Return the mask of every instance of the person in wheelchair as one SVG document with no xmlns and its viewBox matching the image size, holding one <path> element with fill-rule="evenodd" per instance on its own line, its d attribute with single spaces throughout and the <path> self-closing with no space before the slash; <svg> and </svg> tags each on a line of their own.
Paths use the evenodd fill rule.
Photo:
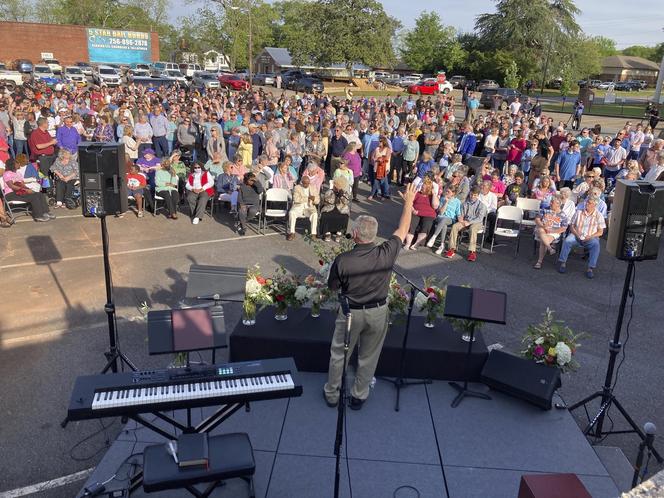
<svg viewBox="0 0 664 498">
<path fill-rule="evenodd" d="M 70 210 L 76 207 L 73 197 L 76 182 L 79 180 L 79 169 L 78 164 L 75 160 L 71 152 L 67 149 L 60 149 L 56 160 L 52 165 L 50 169 L 55 178 L 56 200 L 55 208 L 62 208 L 64 203 Z"/>
<path fill-rule="evenodd" d="M 244 175 L 242 184 L 240 187 L 238 197 L 239 211 L 238 216 L 239 220 L 238 235 L 245 235 L 247 220 L 256 216 L 260 210 L 260 197 L 263 192 L 262 185 L 258 182 L 254 173 L 249 172 Z"/>
</svg>

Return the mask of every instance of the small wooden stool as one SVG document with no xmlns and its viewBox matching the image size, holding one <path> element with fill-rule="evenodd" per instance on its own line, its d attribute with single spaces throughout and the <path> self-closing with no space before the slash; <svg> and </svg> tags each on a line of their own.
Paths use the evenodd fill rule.
<svg viewBox="0 0 664 498">
<path fill-rule="evenodd" d="M 576 474 L 568 473 L 562 474 L 548 474 L 522 475 L 518 494 L 518 498 L 592 498 L 592 497 Z"/>
<path fill-rule="evenodd" d="M 255 463 L 251 443 L 246 433 L 233 433 L 211 437 L 208 441 L 209 455 L 209 464 L 207 469 L 201 467 L 181 469 L 168 451 L 166 444 L 153 445 L 145 448 L 143 461 L 143 488 L 146 493 L 180 488 L 184 488 L 197 498 L 206 498 L 220 485 L 226 480 L 239 477 L 248 483 L 250 498 L 255 498 L 253 479 L 255 471 Z M 193 486 L 200 483 L 210 483 L 203 493 Z"/>
</svg>

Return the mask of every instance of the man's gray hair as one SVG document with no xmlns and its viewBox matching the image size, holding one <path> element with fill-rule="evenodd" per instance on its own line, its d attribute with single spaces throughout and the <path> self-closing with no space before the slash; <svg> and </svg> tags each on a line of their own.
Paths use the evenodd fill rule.
<svg viewBox="0 0 664 498">
<path fill-rule="evenodd" d="M 352 229 L 356 238 L 363 243 L 371 243 L 376 239 L 378 228 L 378 222 L 376 218 L 368 215 L 361 215 L 353 222 Z"/>
</svg>

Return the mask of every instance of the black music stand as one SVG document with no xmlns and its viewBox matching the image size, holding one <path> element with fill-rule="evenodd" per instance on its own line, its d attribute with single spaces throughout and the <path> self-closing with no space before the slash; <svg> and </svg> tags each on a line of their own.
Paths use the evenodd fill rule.
<svg viewBox="0 0 664 498">
<path fill-rule="evenodd" d="M 227 267 L 191 264 L 185 297 L 200 300 L 214 302 L 196 306 L 209 307 L 210 309 L 215 337 L 226 334 L 222 302 L 243 302 L 245 291 L 246 269 Z M 213 349 L 213 363 L 215 360 L 215 349 Z M 227 347 L 226 339 L 224 345 L 218 347 Z"/>
<path fill-rule="evenodd" d="M 482 322 L 505 324 L 506 310 L 506 294 L 502 292 L 456 286 L 448 286 L 446 292 L 444 316 Z M 488 400 L 492 398 L 486 394 L 468 389 L 468 378 L 467 374 L 462 386 L 456 382 L 449 383 L 458 393 L 451 405 L 454 409 L 467 396 Z M 473 323 L 470 330 L 470 338 L 466 358 L 466 366 L 472 350 L 475 328 Z"/>
</svg>

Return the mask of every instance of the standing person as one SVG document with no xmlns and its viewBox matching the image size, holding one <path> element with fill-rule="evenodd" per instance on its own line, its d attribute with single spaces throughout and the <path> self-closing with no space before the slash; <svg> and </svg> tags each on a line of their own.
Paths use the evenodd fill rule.
<svg viewBox="0 0 664 498">
<path fill-rule="evenodd" d="M 353 176 L 352 189 L 352 201 L 358 201 L 357 193 L 360 179 L 362 175 L 362 165 L 361 167 L 362 159 L 359 150 L 360 146 L 359 142 L 350 142 L 344 151 L 342 159 L 346 161 L 348 166 L 348 169 L 352 171 Z"/>
<path fill-rule="evenodd" d="M 58 147 L 69 151 L 72 155 L 76 156 L 78 152 L 78 144 L 82 141 L 79 133 L 73 125 L 73 120 L 71 116 L 66 116 L 63 121 L 64 121 L 63 126 L 59 127 L 56 132 L 56 138 Z"/>
<path fill-rule="evenodd" d="M 153 113 L 149 119 L 149 123 L 152 129 L 153 134 L 152 137 L 152 143 L 157 157 L 161 158 L 169 155 L 169 146 L 168 137 L 170 130 L 168 118 L 162 113 L 162 109 L 160 105 L 154 106 Z"/>
<path fill-rule="evenodd" d="M 31 152 L 30 159 L 33 161 L 39 161 L 39 166 L 41 173 L 47 176 L 51 166 L 55 160 L 55 150 L 54 145 L 57 145 L 57 140 L 51 136 L 48 130 L 48 120 L 41 116 L 37 121 L 37 127 L 29 136 L 28 145 Z"/>
<path fill-rule="evenodd" d="M 389 199 L 390 195 L 389 186 L 389 177 L 390 163 L 392 152 L 388 140 L 385 136 L 381 136 L 379 140 L 379 145 L 373 152 L 370 159 L 373 164 L 373 183 L 372 190 L 368 198 L 369 201 L 373 200 L 380 193 L 383 199 Z"/>
<path fill-rule="evenodd" d="M 583 113 L 585 107 L 583 101 L 578 98 L 575 102 L 574 106 L 572 122 L 572 130 L 578 130 L 580 126 Z"/>
<path fill-rule="evenodd" d="M 379 245 L 374 244 L 378 229 L 378 223 L 375 218 L 364 215 L 358 217 L 353 224 L 351 232 L 356 245 L 353 249 L 336 257 L 331 267 L 327 286 L 333 291 L 339 291 L 350 309 L 351 319 L 350 337 L 348 359 L 359 342 L 358 365 L 354 383 L 350 390 L 350 409 L 360 410 L 369 395 L 369 387 L 375 371 L 388 327 L 389 312 L 386 301 L 392 269 L 410 227 L 412 205 L 416 191 L 415 186 L 410 184 L 403 195 L 404 203 L 398 228 L 387 241 Z M 334 407 L 338 404 L 344 356 L 344 340 L 346 324 L 344 311 L 340 308 L 331 345 L 328 380 L 324 387 L 324 396 L 328 407 Z"/>
<path fill-rule="evenodd" d="M 413 131 L 408 134 L 408 139 L 405 143 L 402 155 L 403 161 L 402 177 L 399 181 L 403 185 L 407 176 L 410 176 L 413 166 L 419 157 L 420 149 L 418 141 L 416 139 L 416 135 Z"/>
<path fill-rule="evenodd" d="M 566 151 L 559 153 L 555 165 L 554 171 L 555 175 L 558 179 L 558 188 L 568 187 L 571 188 L 574 186 L 574 179 L 580 176 L 582 172 L 580 146 L 579 142 L 573 139 Z"/>
<path fill-rule="evenodd" d="M 348 144 L 348 140 L 343 135 L 343 130 L 341 126 L 337 125 L 335 127 L 333 136 L 330 138 L 329 151 L 328 157 L 326 163 L 326 171 L 330 177 L 334 177 L 335 170 L 336 170 Z"/>
</svg>

